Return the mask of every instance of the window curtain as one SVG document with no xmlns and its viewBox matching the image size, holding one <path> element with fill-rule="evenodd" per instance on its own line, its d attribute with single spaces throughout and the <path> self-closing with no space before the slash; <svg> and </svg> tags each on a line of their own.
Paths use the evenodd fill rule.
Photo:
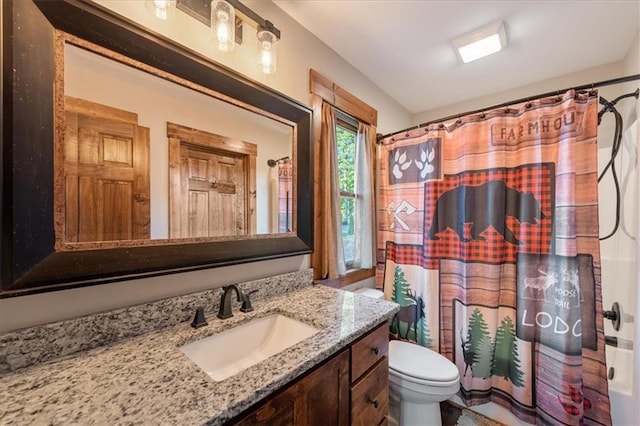
<svg viewBox="0 0 640 426">
<path fill-rule="evenodd" d="M 344 260 L 342 235 L 339 231 L 341 222 L 340 205 L 341 207 L 338 176 L 335 109 L 326 102 L 322 102 L 321 109 L 322 118 L 319 142 L 319 167 L 316 169 L 320 183 L 319 206 L 316 207 L 316 218 L 319 222 L 318 238 L 314 250 L 314 268 L 320 268 L 320 279 L 334 279 L 345 275 L 346 271 Z"/>
<path fill-rule="evenodd" d="M 355 210 L 355 227 L 361 232 L 356 232 L 354 259 L 354 268 L 361 269 L 368 269 L 374 267 L 375 251 L 375 217 L 373 168 L 374 162 L 373 136 L 369 125 L 359 123 L 356 139 L 355 180 L 355 191 L 356 195 Z"/>
</svg>

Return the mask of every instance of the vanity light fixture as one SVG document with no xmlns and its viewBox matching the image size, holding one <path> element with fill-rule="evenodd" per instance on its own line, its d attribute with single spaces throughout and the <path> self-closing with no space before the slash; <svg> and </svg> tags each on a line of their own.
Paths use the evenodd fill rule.
<svg viewBox="0 0 640 426">
<path fill-rule="evenodd" d="M 225 52 L 232 51 L 235 45 L 235 31 L 236 27 L 235 8 L 225 0 L 213 0 L 211 3 L 211 26 L 212 38 L 217 45 L 218 50 Z"/>
<path fill-rule="evenodd" d="M 273 31 L 273 24 L 266 20 L 267 27 L 259 30 L 257 36 L 260 43 L 258 58 L 258 65 L 263 73 L 267 74 L 271 74 L 275 72 L 277 67 L 277 43 L 278 39 Z"/>
<path fill-rule="evenodd" d="M 162 20 L 166 20 L 173 15 L 176 7 L 176 0 L 146 0 L 145 7 L 153 13 L 155 17 Z"/>
<path fill-rule="evenodd" d="M 464 63 L 467 63 L 502 50 L 507 44 L 506 35 L 503 21 L 499 21 L 486 26 L 454 40 L 452 42 L 457 54 Z"/>
<path fill-rule="evenodd" d="M 280 31 L 269 21 L 264 19 L 252 10 L 243 4 L 238 0 L 213 0 L 211 3 L 211 25 L 213 37 L 220 51 L 229 51 L 233 50 L 234 42 L 242 44 L 242 19 L 249 20 L 255 22 L 257 26 L 257 37 L 259 41 L 258 64 L 261 71 L 266 74 L 270 74 L 275 72 L 277 68 L 277 42 L 280 37 Z"/>
<path fill-rule="evenodd" d="M 277 68 L 277 43 L 280 38 L 280 32 L 273 23 L 263 18 L 238 0 L 146 0 L 146 5 L 159 19 L 167 19 L 176 7 L 201 22 L 211 27 L 211 34 L 212 42 L 220 51 L 227 52 L 233 51 L 236 43 L 242 45 L 243 37 L 243 22 L 254 21 L 257 33 L 258 47 L 257 63 L 261 72 L 268 74 L 274 73 Z"/>
</svg>

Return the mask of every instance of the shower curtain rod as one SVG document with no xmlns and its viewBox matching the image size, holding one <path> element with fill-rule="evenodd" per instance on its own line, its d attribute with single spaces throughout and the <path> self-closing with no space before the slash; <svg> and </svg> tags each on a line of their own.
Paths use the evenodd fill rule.
<svg viewBox="0 0 640 426">
<path fill-rule="evenodd" d="M 530 101 L 562 93 L 572 89 L 579 91 L 593 89 L 601 87 L 623 83 L 636 80 L 640 80 L 640 74 L 636 74 L 628 76 L 616 78 L 573 87 L 566 88 L 518 99 L 503 103 L 461 113 L 451 115 L 419 124 L 397 131 L 380 136 L 376 139 L 378 144 L 385 138 L 402 132 L 406 132 L 428 126 L 431 124 L 459 118 L 466 115 L 475 114 L 494 109 L 516 104 Z"/>
</svg>

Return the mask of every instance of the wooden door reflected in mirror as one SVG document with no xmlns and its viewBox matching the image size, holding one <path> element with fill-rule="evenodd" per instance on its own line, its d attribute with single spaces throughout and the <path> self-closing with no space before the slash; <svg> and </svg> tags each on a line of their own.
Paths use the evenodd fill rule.
<svg viewBox="0 0 640 426">
<path fill-rule="evenodd" d="M 210 237 L 255 234 L 256 226 L 255 204 L 256 200 L 256 159 L 258 148 L 256 144 L 237 140 L 168 122 L 167 131 L 169 142 L 170 238 Z"/>
<path fill-rule="evenodd" d="M 138 114 L 67 96 L 65 100 L 64 178 L 65 188 L 65 237 L 67 242 L 81 242 L 121 240 L 148 239 L 150 234 L 149 181 L 149 129 L 138 125 Z"/>
<path fill-rule="evenodd" d="M 107 173 L 108 179 L 97 174 L 91 178 L 96 183 L 88 190 L 89 176 L 68 175 L 66 185 L 74 179 L 81 183 L 65 189 L 65 243 L 127 240 L 249 237 L 256 234 L 274 234 L 296 232 L 293 228 L 277 226 L 278 218 L 283 212 L 279 202 L 284 196 L 288 201 L 285 217 L 294 217 L 295 191 L 291 187 L 288 194 L 281 194 L 276 173 L 269 165 L 269 159 L 294 158 L 293 144 L 296 130 L 289 122 L 257 109 L 236 105 L 218 94 L 102 49 L 60 33 L 63 38 L 64 78 L 62 89 L 65 96 L 65 109 L 73 108 L 78 102 L 86 107 L 85 116 L 119 121 L 132 132 L 129 137 L 113 123 L 103 130 L 109 138 L 102 138 L 93 156 L 122 155 L 121 159 L 99 160 L 94 172 Z M 66 165 L 72 161 L 74 147 L 92 146 L 91 138 L 77 141 L 76 131 L 68 129 L 63 141 Z M 148 169 L 143 177 L 137 170 L 127 178 L 110 179 L 120 174 L 129 160 L 134 168 L 146 164 Z M 145 133 L 148 139 L 145 149 L 136 133 Z M 65 119 L 74 119 L 65 110 Z M 104 128 L 108 124 L 93 123 Z"/>
</svg>

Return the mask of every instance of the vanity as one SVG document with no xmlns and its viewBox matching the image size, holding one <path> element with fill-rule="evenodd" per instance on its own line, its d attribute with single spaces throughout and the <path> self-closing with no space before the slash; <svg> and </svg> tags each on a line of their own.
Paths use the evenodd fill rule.
<svg viewBox="0 0 640 426">
<path fill-rule="evenodd" d="M 303 377 L 286 386 L 229 423 L 235 425 L 276 424 L 287 424 L 376 425 L 385 424 L 388 410 L 388 325 L 384 322 L 320 365 L 307 372 Z"/>
<path fill-rule="evenodd" d="M 207 309 L 208 325 L 198 329 L 191 328 L 188 321 L 156 331 L 4 374 L 0 378 L 0 423 L 35 424 L 211 424 L 295 424 L 308 422 L 312 424 L 384 424 L 388 404 L 387 365 L 388 321 L 398 309 L 397 304 L 312 284 L 310 280 L 289 291 L 272 297 L 267 294 L 255 300 L 253 312 L 242 314 L 234 304 L 234 317 L 220 321 Z M 316 334 L 221 381 L 216 381 L 200 368 L 179 349 L 183 346 L 272 314 L 279 314 L 319 329 Z M 12 343 L 11 336 L 0 336 L 0 347 L 4 352 Z M 233 347 L 220 347 L 219 351 L 233 353 Z M 153 306 L 140 306 L 141 312 L 153 310 Z M 39 330 L 25 330 L 24 333 L 46 334 Z M 92 322 L 92 317 L 78 320 Z M 213 292 L 218 298 L 221 290 Z M 139 317 L 140 312 L 130 312 Z"/>
</svg>

